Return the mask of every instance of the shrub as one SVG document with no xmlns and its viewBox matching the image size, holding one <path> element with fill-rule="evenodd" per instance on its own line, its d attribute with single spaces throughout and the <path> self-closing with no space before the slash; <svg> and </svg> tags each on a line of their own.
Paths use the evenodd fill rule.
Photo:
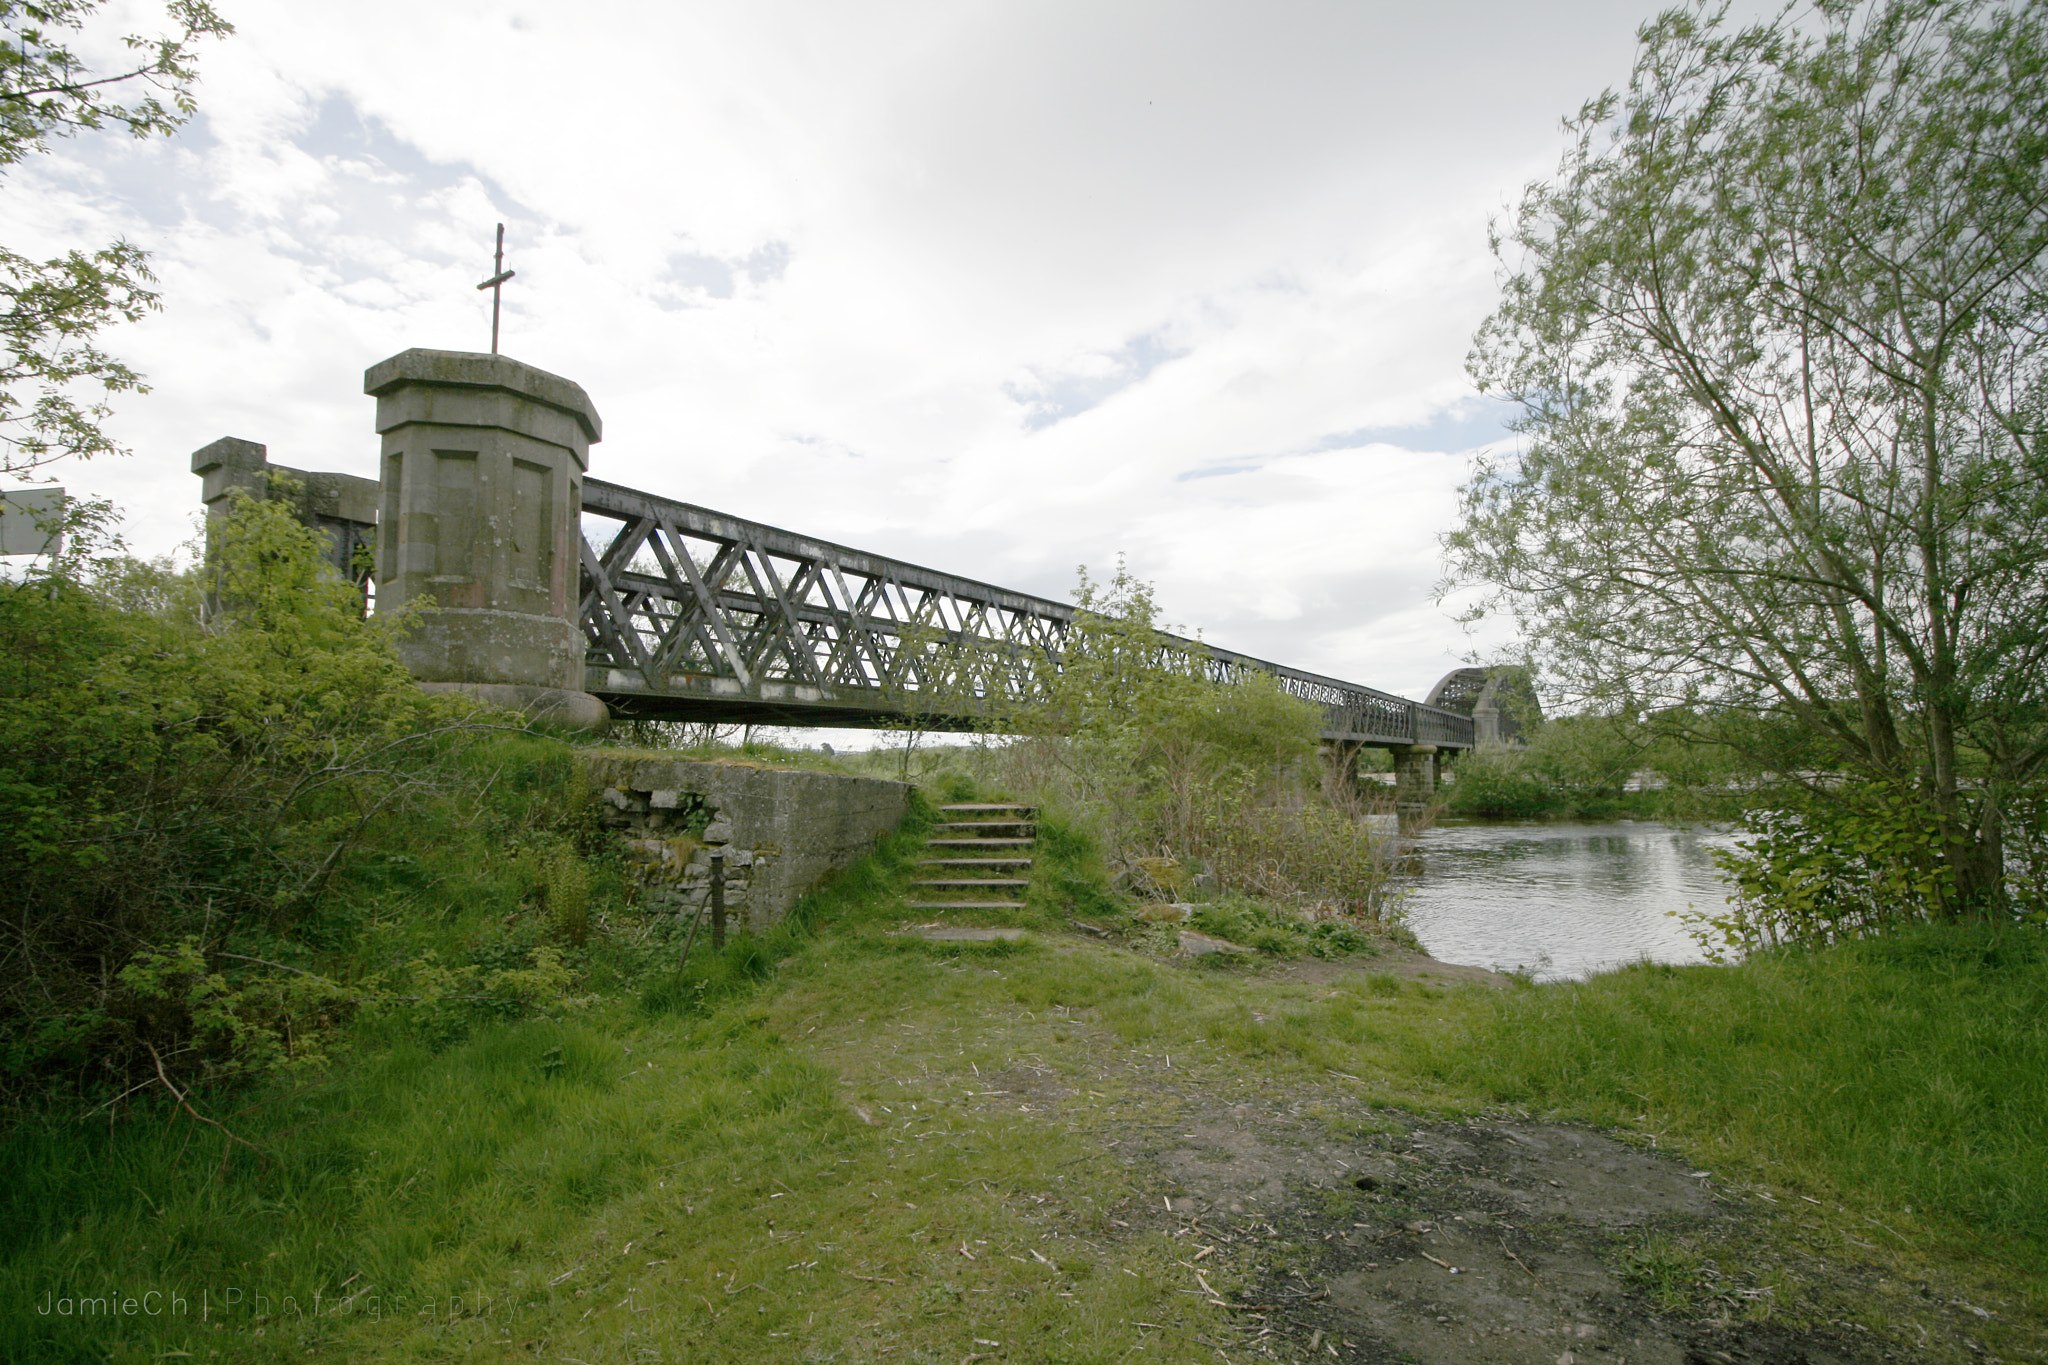
<svg viewBox="0 0 2048 1365">
<path fill-rule="evenodd" d="M 1745 818 L 1746 831 L 1733 852 L 1717 851 L 1714 856 L 1736 885 L 1736 894 L 1723 914 L 1696 912 L 1684 917 L 1709 956 L 1718 961 L 1781 945 L 1825 946 L 1952 918 L 1957 875 L 1939 825 L 1924 803 L 1903 798 L 1892 788 L 1842 779 L 1829 784 L 1823 796 L 1787 787 L 1767 793 Z M 2002 917 L 2035 925 L 2045 921 L 2030 835 L 2021 836 L 2017 857 L 2008 860 L 2009 897 Z"/>
<path fill-rule="evenodd" d="M 1570 805 L 1582 811 L 1620 797 L 1649 744 L 1647 732 L 1625 715 L 1579 714 L 1551 718 L 1537 728 L 1528 755 L 1528 765 L 1537 778 Z"/>
<path fill-rule="evenodd" d="M 1191 923 L 1202 931 L 1277 956 L 1308 955 L 1326 959 L 1374 952 L 1377 945 L 1353 923 L 1343 918 L 1306 918 L 1274 909 L 1269 903 L 1246 898 L 1234 897 L 1198 908 Z"/>
<path fill-rule="evenodd" d="M 319 534 L 295 521 L 286 505 L 240 498 L 217 532 L 205 572 L 185 574 L 107 556 L 72 558 L 0 590 L 0 873 L 9 891 L 9 931 L 0 942 L 0 1093 L 20 1094 L 43 1085 L 127 1090 L 165 1069 L 173 1076 L 219 1075 L 307 1058 L 308 1022 L 340 1013 L 339 1001 L 309 984 L 234 982 L 263 953 L 227 951 L 241 938 L 280 942 L 314 920 L 370 831 L 438 791 L 461 744 L 488 724 L 472 707 L 422 693 L 391 648 L 397 622 L 364 619 L 356 589 L 325 571 Z"/>
<path fill-rule="evenodd" d="M 1449 790 L 1448 809 L 1455 814 L 1505 819 L 1534 817 L 1549 812 L 1555 804 L 1554 796 L 1529 763 L 1525 753 L 1503 747 L 1490 747 L 1466 753 L 1456 760 L 1454 781 Z"/>
<path fill-rule="evenodd" d="M 1219 887 L 1375 919 L 1387 914 L 1388 868 L 1359 803 L 1349 792 L 1325 791 L 1319 770 L 1320 708 L 1290 694 L 1270 675 L 1251 671 L 1215 679 L 1202 659 L 1161 635 L 1152 592 L 1121 567 L 1106 585 L 1083 574 L 1059 672 L 1044 682 L 1044 696 L 1013 717 L 1019 738 L 999 751 L 1003 783 L 1062 809 L 1093 838 L 1113 874 L 1143 886 L 1174 888 L 1204 869 Z"/>
</svg>

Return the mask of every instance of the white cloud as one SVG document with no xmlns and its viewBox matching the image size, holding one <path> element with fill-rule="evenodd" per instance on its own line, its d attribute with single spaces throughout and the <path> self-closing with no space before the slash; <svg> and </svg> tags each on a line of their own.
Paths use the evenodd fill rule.
<svg viewBox="0 0 2048 1365">
<path fill-rule="evenodd" d="M 494 223 L 508 223 L 505 350 L 584 384 L 607 421 L 592 467 L 600 476 L 1027 590 L 1064 597 L 1077 562 L 1106 567 L 1122 549 L 1174 619 L 1229 647 L 1418 696 L 1469 644 L 1429 595 L 1462 464 L 1453 452 L 1500 434 L 1461 374 L 1468 338 L 1493 295 L 1484 221 L 1555 162 L 1558 118 L 1627 72 L 1633 29 L 1657 0 L 1603 0 L 1558 8 L 1511 3 L 735 4 L 248 3 L 233 7 L 239 34 L 203 54 L 202 120 L 168 144 L 82 139 L 13 172 L 0 193 L 0 242 L 53 246 L 126 235 L 154 252 L 167 307 L 107 340 L 152 378 L 154 394 L 122 403 L 115 428 L 137 457 L 65 471 L 68 481 L 124 503 L 138 548 L 162 550 L 186 537 L 197 491 L 184 457 L 223 433 L 265 442 L 280 462 L 370 474 L 375 446 L 361 370 L 410 345 L 480 350 L 488 341 L 487 269 Z"/>
</svg>

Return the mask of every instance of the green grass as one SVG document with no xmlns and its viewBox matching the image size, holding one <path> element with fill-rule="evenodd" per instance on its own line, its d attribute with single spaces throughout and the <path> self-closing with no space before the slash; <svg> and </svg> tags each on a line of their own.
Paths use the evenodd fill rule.
<svg viewBox="0 0 2048 1365">
<path fill-rule="evenodd" d="M 1279 1096 L 1332 1127 L 1503 1107 L 1571 1114 L 1631 1130 L 1883 1246 L 1909 1274 L 1958 1272 L 2040 1295 L 2048 1232 L 2048 956 L 2038 935 L 1954 929 L 1723 968 L 1633 968 L 1577 984 L 1490 991 L 1361 972 L 1314 984 L 1165 963 L 1066 932 L 1065 918 L 1110 921 L 1118 912 L 1085 839 L 1048 820 L 1022 942 L 935 943 L 893 933 L 929 815 L 922 810 L 872 857 L 814 895 L 787 926 L 670 968 L 681 946 L 608 904 L 579 960 L 586 994 L 524 1019 L 472 1018 L 437 1034 L 397 1015 L 359 1031 L 358 1050 L 314 1083 L 195 1098 L 261 1155 L 161 1104 L 118 1119 L 24 1119 L 0 1140 L 0 1358 L 43 1361 L 572 1359 L 959 1360 L 999 1341 L 1009 1360 L 1121 1361 L 1142 1341 L 1155 1359 L 1213 1359 L 1229 1315 L 1185 1290 L 1184 1250 L 1131 1212 L 1159 1207 L 1165 1177 L 1110 1145 L 1181 1122 L 1189 1108 Z M 425 923 L 368 937 L 379 953 L 456 946 L 494 919 L 488 881 L 516 900 L 532 880 L 515 848 L 466 873 L 424 845 L 378 890 L 378 916 L 407 905 Z M 574 836 L 516 803 L 544 801 L 552 760 L 518 748 L 507 763 L 502 830 L 557 841 Z M 1654 1239 L 1627 1254 L 1624 1273 L 1675 1305 L 1709 1249 Z M 136 1297 L 136 1314 L 85 1319 L 42 1315 L 46 1298 Z M 147 1314 L 148 1292 L 180 1294 L 186 1312 Z"/>
<path fill-rule="evenodd" d="M 1187 972 L 1102 946 L 1047 938 L 959 945 L 898 936 L 898 891 L 922 831 L 911 828 L 808 903 L 799 926 L 702 956 L 634 1001 L 601 1001 L 578 1016 L 484 1024 L 440 1048 L 402 1040 L 363 1054 L 317 1087 L 275 1092 L 245 1112 L 214 1109 L 262 1158 L 164 1108 L 103 1125 L 23 1124 L 0 1141 L 0 1165 L 24 1175 L 0 1193 L 0 1358 L 141 1361 L 181 1351 L 210 1360 L 436 1358 L 542 1340 L 573 1359 L 629 1359 L 642 1345 L 687 1343 L 696 1358 L 780 1360 L 854 1341 L 862 1354 L 959 1359 L 979 1340 L 1058 1343 L 1056 1359 L 1119 1359 L 1144 1321 L 1203 1358 L 1197 1338 L 1227 1330 L 1224 1312 L 1185 1295 L 1168 1238 L 1120 1228 L 1115 1211 L 1158 1199 L 1153 1176 L 1104 1158 L 1121 1126 L 1161 1120 L 1160 1099 L 1126 1073 L 1149 1068 L 1219 1095 L 1326 1080 L 1331 1063 L 1383 1046 L 1381 1080 L 1441 1022 L 1405 1008 L 1435 993 L 1309 992 Z M 47 1300 L 154 1292 L 183 1298 L 185 1313 L 65 1320 L 35 1311 Z"/>
<path fill-rule="evenodd" d="M 553 1249 L 587 1235 L 590 1218 L 646 1185 L 658 1165 L 813 1160 L 845 1126 L 826 1076 L 780 1050 L 755 1026 L 732 1020 L 625 1029 L 527 1020 L 490 1029 L 441 1054 L 402 1045 L 353 1068 L 329 1085 L 229 1119 L 239 1133 L 267 1151 L 267 1160 L 236 1153 L 221 1178 L 223 1140 L 167 1113 L 105 1129 L 52 1123 L 10 1134 L 0 1237 L 17 1250 L 0 1273 L 0 1356 L 14 1360 L 141 1359 L 203 1346 L 230 1359 L 267 1359 L 346 1335 L 374 1317 L 404 1316 L 502 1297 L 529 1267 L 554 1261 Z M 154 1291 L 186 1299 L 189 1311 L 88 1322 L 35 1312 L 46 1298 Z M 259 1336 L 259 1294 L 272 1318 Z"/>
<path fill-rule="evenodd" d="M 1311 956 L 1324 959 L 1374 955 L 1377 945 L 1373 936 L 1343 919 L 1305 920 L 1289 912 L 1248 897 L 1233 895 L 1196 907 L 1191 923 L 1193 928 L 1264 953 L 1291 956 Z"/>
<path fill-rule="evenodd" d="M 1552 1109 L 1654 1133 L 1707 1164 L 1723 1164 L 1781 1190 L 1850 1206 L 1868 1220 L 1964 1247 L 1997 1244 L 2017 1260 L 2048 1261 L 2048 962 L 2048 940 L 2032 929 L 1956 926 L 1913 929 L 1824 951 L 1768 954 L 1738 967 L 1636 966 L 1579 983 L 1519 990 L 1496 1001 L 1473 1021 L 1473 1037 L 1436 1062 L 1444 1080 L 1478 1086 L 1497 1102 Z"/>
</svg>

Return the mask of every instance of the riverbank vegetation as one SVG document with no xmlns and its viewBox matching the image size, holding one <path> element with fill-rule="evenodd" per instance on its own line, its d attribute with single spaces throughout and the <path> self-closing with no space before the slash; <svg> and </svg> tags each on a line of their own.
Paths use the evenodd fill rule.
<svg viewBox="0 0 2048 1365">
<path fill-rule="evenodd" d="M 9 1109 L 0 1128 L 0 1354 L 29 1360 L 424 1358 L 446 1353 L 626 1358 L 639 1351 L 780 1360 L 970 1354 L 1001 1341 L 1015 1358 L 1107 1359 L 1138 1346 L 1227 1358 L 1258 1352 L 1231 1299 L 1271 1271 L 1247 1246 L 1213 1241 L 1189 1296 L 1187 1225 L 1142 1135 L 1214 1120 L 1218 1106 L 1273 1106 L 1336 1140 L 1398 1132 L 1430 1115 L 1580 1115 L 1684 1152 L 1732 1186 L 1812 1210 L 1827 1245 L 1799 1253 L 1868 1258 L 1999 1315 L 1979 1335 L 2039 1339 L 2043 1294 L 2038 1111 L 2048 970 L 2029 939 L 1970 938 L 1967 928 L 1813 953 L 1759 951 L 1736 967 L 1631 970 L 1590 983 L 1511 988 L 1454 985 L 1416 974 L 1379 916 L 1331 908 L 1376 905 L 1282 843 L 1243 873 L 1211 822 L 1302 811 L 1321 795 L 1298 718 L 1272 697 L 1204 694 L 1184 679 L 1119 671 L 1116 649 L 1144 642 L 1150 600 L 1133 585 L 1103 614 L 1103 674 L 1066 703 L 1083 716 L 1006 746 L 937 750 L 917 771 L 932 799 L 1045 799 L 1039 864 L 1025 906 L 1005 918 L 1028 936 L 990 942 L 930 942 L 898 933 L 928 812 L 766 937 L 739 936 L 682 964 L 675 919 L 633 905 L 564 743 L 478 711 L 445 713 L 391 667 L 387 627 L 363 621 L 344 590 L 300 578 L 319 548 L 278 505 L 245 503 L 218 547 L 227 557 L 203 580 L 108 562 L 8 588 L 3 610 L 22 647 L 6 677 L 9 791 L 29 794 L 6 851 L 19 922 L 6 1022 Z M 1796 1259 L 1753 1253 L 1739 1272 L 1774 1291 L 1744 1311 L 1798 1330 L 1844 1309 Z M 1726 1247 L 1698 1239 L 1664 1246 L 1655 1270 L 1669 1294 L 1735 1270 Z M 1136 913 L 1181 891 L 1200 897 L 1193 926 L 1247 950 L 1175 958 L 1178 928 Z M 48 946 L 66 908 L 97 958 L 64 958 Z M 1855 1309 L 1875 1322 L 1916 1311 L 1881 1294 Z M 1155 689 L 1086 717 L 1090 697 L 1128 686 Z M 204 816 L 221 799 L 240 813 L 224 831 Z M 1258 1256 L 1306 1256 L 1278 1233 Z M 1012 783 L 1047 770 L 1049 797 Z"/>
<path fill-rule="evenodd" d="M 1562 1106 L 1599 1122 L 1651 1132 L 1716 1170 L 1738 1169 L 1780 1190 L 1854 1208 L 1872 1230 L 1904 1218 L 1959 1245 L 1976 1237 L 2010 1251 L 2048 1246 L 2048 1152 L 2028 1116 L 2048 1109 L 2048 940 L 2037 930 L 2005 926 L 1918 926 L 1824 950 L 1794 948 L 1755 953 L 1733 968 L 1642 966 L 1502 997 L 1477 1021 L 1474 1042 L 1454 1070 L 1501 1102 L 1547 1110 Z M 1901 1245 L 1901 1233 L 1870 1231 Z"/>
<path fill-rule="evenodd" d="M 59 563 L 0 588 L 0 883 L 8 887 L 7 933 L 0 943 L 0 1105 L 64 1103 L 111 1113 L 135 1099 L 321 1069 L 364 1028 L 454 1035 L 478 1019 L 515 1016 L 563 998 L 590 914 L 617 903 L 624 887 L 575 791 L 567 749 L 524 733 L 512 717 L 424 695 L 396 660 L 391 637 L 405 623 L 363 616 L 355 587 L 324 575 L 319 534 L 295 522 L 285 504 L 244 499 L 217 529 L 209 569 L 182 573 L 90 551 L 89 526 Z"/>
<path fill-rule="evenodd" d="M 940 1355 L 998 1341 L 1016 1358 L 1110 1360 L 1142 1343 L 1173 1358 L 1263 1358 L 1236 1313 L 1194 1288 L 1179 1220 L 1158 1213 L 1174 1177 L 1131 1157 L 1154 1126 L 1206 1122 L 1204 1108 L 1289 1103 L 1342 1141 L 1443 1115 L 1592 1119 L 1712 1170 L 1717 1189 L 1757 1191 L 1773 1236 L 1734 1248 L 1702 1232 L 1659 1241 L 1642 1264 L 1673 1303 L 1746 1284 L 1771 1287 L 1741 1311 L 1790 1332 L 1848 1311 L 1881 1340 L 1915 1343 L 1918 1313 L 1950 1356 L 1949 1298 L 1985 1309 L 1971 1335 L 2014 1358 L 2048 1337 L 2039 1113 L 2048 1053 L 2048 967 L 2035 936 L 1962 926 L 1817 952 L 1763 953 L 1736 967 L 1634 968 L 1582 983 L 1508 988 L 1431 984 L 1354 955 L 1356 970 L 1307 980 L 1250 966 L 1201 969 L 1066 931 L 1034 909 L 1023 942 L 933 943 L 893 935 L 922 832 L 915 823 L 766 942 L 744 937 L 687 972 L 626 971 L 648 926 L 610 910 L 595 917 L 570 989 L 537 1009 L 468 1018 L 439 1031 L 365 1021 L 324 1067 L 238 1086 L 195 1086 L 190 1101 L 232 1126 L 232 1139 L 159 1094 L 93 1115 L 18 1112 L 1 1138 L 1 1350 L 14 1358 L 138 1361 L 176 1350 L 232 1362 L 556 1353 L 592 1360 L 651 1350 L 736 1361 Z M 100 1293 L 185 1295 L 190 1314 L 60 1319 L 39 1304 Z M 1223 1297 L 1258 1282 L 1250 1251 L 1211 1240 L 1205 1282 Z M 1852 1289 L 1866 1279 L 1928 1286 L 1928 1297 Z M 1119 899 L 1096 879 L 1098 911 Z"/>
<path fill-rule="evenodd" d="M 2038 804 L 2048 752 L 2047 501 L 2041 400 L 2048 314 L 2048 30 L 2038 6 L 1881 0 L 1801 9 L 1746 27 L 1706 2 L 1672 10 L 1645 26 L 1630 86 L 1587 102 L 1555 179 L 1532 187 L 1496 238 L 1504 274 L 1501 306 L 1477 334 L 1469 368 L 1482 388 L 1519 404 L 1519 445 L 1482 458 L 1465 488 L 1462 526 L 1446 539 L 1457 573 L 1515 616 L 1547 676 L 1579 702 L 1611 714 L 1744 714 L 1803 735 L 1808 761 L 1778 767 L 1789 801 L 1751 857 L 1761 871 L 1736 909 L 1738 939 L 1785 934 L 1824 943 L 1893 923 L 2032 915 L 2040 899 L 2029 857 L 2007 858 L 2011 837 Z M 1880 867 L 1881 894 L 1774 920 L 1773 897 L 1802 895 L 1804 869 L 1847 848 Z"/>
<path fill-rule="evenodd" d="M 1673 715 L 1645 719 L 1589 713 L 1524 723 L 1525 743 L 1485 747 L 1453 757 L 1441 799 L 1450 815 L 1497 819 L 1580 818 L 1733 819 L 1739 817 L 1764 774 L 1752 761 L 1752 750 L 1700 735 L 1698 724 L 1683 724 Z"/>
<path fill-rule="evenodd" d="M 1218 681 L 1206 675 L 1200 660 L 1163 645 L 1152 590 L 1120 566 L 1105 584 L 1082 573 L 1060 670 L 1043 680 L 1044 690 L 1005 715 L 1008 742 L 982 748 L 977 780 L 1001 786 L 1055 811 L 1095 843 L 1117 885 L 1170 900 L 1188 900 L 1206 888 L 1375 924 L 1392 921 L 1388 854 L 1357 788 L 1330 771 L 1319 755 L 1321 708 L 1288 694 L 1270 675 L 1249 672 Z"/>
</svg>

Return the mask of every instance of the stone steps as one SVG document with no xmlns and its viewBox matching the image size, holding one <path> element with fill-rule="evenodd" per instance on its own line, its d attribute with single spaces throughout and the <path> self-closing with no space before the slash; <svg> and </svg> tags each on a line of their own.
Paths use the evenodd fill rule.
<svg viewBox="0 0 2048 1365">
<path fill-rule="evenodd" d="M 906 907 L 915 911 L 1017 909 L 1023 908 L 1024 902 L 1015 900 L 996 901 L 907 901 Z"/>
<path fill-rule="evenodd" d="M 927 851 L 939 855 L 920 860 L 919 868 L 942 875 L 926 875 L 912 882 L 906 908 L 916 911 L 1021 909 L 1029 886 L 1028 871 L 1034 865 L 1029 853 L 1035 847 L 1036 807 L 1005 803 L 963 803 L 939 807 L 940 818 L 927 841 Z M 970 899 L 982 891 L 991 898 Z"/>
</svg>

